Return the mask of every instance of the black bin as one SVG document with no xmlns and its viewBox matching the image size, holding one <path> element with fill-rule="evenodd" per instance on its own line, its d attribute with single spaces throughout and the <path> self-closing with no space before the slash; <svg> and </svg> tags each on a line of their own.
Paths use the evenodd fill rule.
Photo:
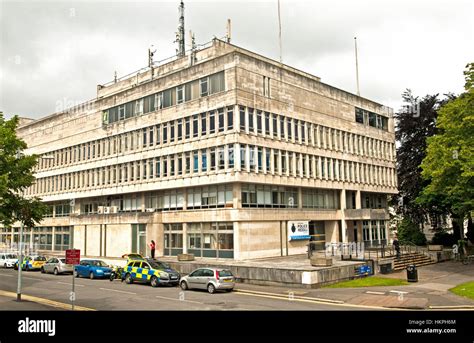
<svg viewBox="0 0 474 343">
<path fill-rule="evenodd" d="M 392 265 L 391 263 L 388 263 L 384 264 L 380 264 L 380 273 L 383 274 L 388 274 L 392 272 Z"/>
<path fill-rule="evenodd" d="M 408 265 L 406 269 L 407 271 L 407 281 L 410 282 L 418 282 L 418 272 L 415 265 L 411 264 L 413 265 Z"/>
</svg>

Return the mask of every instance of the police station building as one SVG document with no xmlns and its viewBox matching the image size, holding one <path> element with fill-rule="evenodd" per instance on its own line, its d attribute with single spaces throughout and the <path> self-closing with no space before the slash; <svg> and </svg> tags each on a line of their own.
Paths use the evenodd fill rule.
<svg viewBox="0 0 474 343">
<path fill-rule="evenodd" d="M 316 241 L 322 249 L 326 242 L 365 242 L 372 245 L 382 244 L 388 237 L 387 197 L 397 192 L 394 127 L 392 111 L 381 104 L 325 84 L 317 77 L 215 38 L 210 45 L 174 60 L 97 87 L 97 97 L 87 103 L 35 120 L 23 119 L 17 134 L 29 144 L 26 153 L 40 155 L 35 184 L 25 192 L 27 196 L 39 196 L 50 208 L 49 214 L 37 227 L 25 229 L 25 241 L 44 251 L 61 251 L 74 246 L 87 256 L 115 257 L 130 252 L 149 254 L 147 243 L 153 239 L 156 243 L 157 256 L 192 252 L 196 257 L 245 259 L 305 253 L 309 240 Z M 0 228 L 0 241 L 6 244 L 17 243 L 19 223 L 11 228 Z"/>
</svg>

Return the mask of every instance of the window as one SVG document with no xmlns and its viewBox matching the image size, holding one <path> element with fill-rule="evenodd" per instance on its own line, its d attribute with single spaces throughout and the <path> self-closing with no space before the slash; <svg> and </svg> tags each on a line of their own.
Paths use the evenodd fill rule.
<svg viewBox="0 0 474 343">
<path fill-rule="evenodd" d="M 240 129 L 241 131 L 245 131 L 245 108 L 241 106 L 239 108 L 239 113 Z"/>
<path fill-rule="evenodd" d="M 252 108 L 248 108 L 248 122 L 249 130 L 250 132 L 254 132 L 254 110 Z"/>
<path fill-rule="evenodd" d="M 194 115 L 193 118 L 193 138 L 198 137 L 198 131 L 199 133 L 198 126 L 198 115 Z"/>
<path fill-rule="evenodd" d="M 189 139 L 190 137 L 190 119 L 188 116 L 185 120 L 185 139 Z"/>
<path fill-rule="evenodd" d="M 174 88 L 166 90 L 163 93 L 163 108 L 166 108 L 171 106 L 175 104 L 175 95 Z"/>
<path fill-rule="evenodd" d="M 177 104 L 180 104 L 184 102 L 184 86 L 182 85 L 177 87 L 176 88 Z"/>
<path fill-rule="evenodd" d="M 277 116 L 278 115 L 274 114 L 271 116 L 273 117 L 272 124 L 273 127 L 272 128 L 273 137 L 276 138 L 278 133 L 277 128 Z"/>
<path fill-rule="evenodd" d="M 356 122 L 358 123 L 362 123 L 362 124 L 364 123 L 364 119 L 363 110 L 358 108 L 355 109 L 355 114 Z"/>
<path fill-rule="evenodd" d="M 233 107 L 228 107 L 227 110 L 227 130 L 232 130 L 233 128 Z"/>
<path fill-rule="evenodd" d="M 188 153 L 190 152 L 186 153 L 185 158 L 185 171 L 186 173 L 190 173 L 190 164 L 191 166 L 190 157 L 190 153 Z"/>
<path fill-rule="evenodd" d="M 201 113 L 201 135 L 203 136 L 207 134 L 207 122 L 206 113 Z"/>
<path fill-rule="evenodd" d="M 182 123 L 183 119 L 179 119 L 178 121 L 177 130 L 178 131 L 177 134 L 177 140 L 180 141 L 182 140 Z"/>
<path fill-rule="evenodd" d="M 221 170 L 225 169 L 225 164 L 224 151 L 224 147 L 222 146 L 217 148 L 218 160 L 218 166 L 219 170 Z"/>
<path fill-rule="evenodd" d="M 169 122 L 170 128 L 170 142 L 174 142 L 175 138 L 175 124 L 173 120 L 170 124 Z"/>
<path fill-rule="evenodd" d="M 207 96 L 209 92 L 208 91 L 208 77 L 206 77 L 201 79 L 200 80 L 200 96 L 203 97 L 203 96 Z"/>
<path fill-rule="evenodd" d="M 222 108 L 218 109 L 218 130 L 219 132 L 223 132 L 224 130 L 224 110 L 225 109 Z"/>
<path fill-rule="evenodd" d="M 178 157 L 178 175 L 182 175 L 183 171 L 183 159 L 181 154 L 179 154 Z"/>
<path fill-rule="evenodd" d="M 209 115 L 209 130 L 210 134 L 216 133 L 215 132 L 215 112 L 216 111 L 212 110 Z"/>
<path fill-rule="evenodd" d="M 280 138 L 283 139 L 285 135 L 285 131 L 284 133 L 285 128 L 284 121 L 284 117 L 282 116 L 280 116 Z"/>
<path fill-rule="evenodd" d="M 246 149 L 245 145 L 241 145 L 240 148 L 240 162 L 241 170 L 243 170 L 247 168 L 246 163 Z"/>
<path fill-rule="evenodd" d="M 224 72 L 220 72 L 210 76 L 209 79 L 210 85 L 209 94 L 212 94 L 220 92 L 225 90 L 225 85 Z"/>
<path fill-rule="evenodd" d="M 143 147 L 146 147 L 147 145 L 147 132 L 145 128 L 143 131 Z"/>
<path fill-rule="evenodd" d="M 166 144 L 167 143 L 168 135 L 168 123 L 166 123 L 162 125 L 162 130 L 163 144 Z"/>
<path fill-rule="evenodd" d="M 291 119 L 289 118 L 287 118 L 287 138 L 288 140 L 292 140 L 292 126 Z"/>
<path fill-rule="evenodd" d="M 196 173 L 199 171 L 199 166 L 198 151 L 194 151 L 193 154 L 193 172 Z"/>
<path fill-rule="evenodd" d="M 211 148 L 210 155 L 211 160 L 210 161 L 210 169 L 211 171 L 216 169 L 216 150 L 215 148 Z"/>
<path fill-rule="evenodd" d="M 206 149 L 202 149 L 201 152 L 202 167 L 202 171 L 205 172 L 209 171 L 208 170 L 207 165 L 207 151 Z"/>
<path fill-rule="evenodd" d="M 229 145 L 228 148 L 228 158 L 229 168 L 234 168 L 234 149 L 233 145 Z"/>
<path fill-rule="evenodd" d="M 262 133 L 262 113 L 261 111 L 257 111 L 257 133 Z"/>
</svg>

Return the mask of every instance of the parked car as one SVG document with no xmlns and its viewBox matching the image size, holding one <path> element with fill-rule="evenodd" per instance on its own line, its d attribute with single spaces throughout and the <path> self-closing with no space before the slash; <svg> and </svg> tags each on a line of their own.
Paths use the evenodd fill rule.
<svg viewBox="0 0 474 343">
<path fill-rule="evenodd" d="M 140 254 L 136 253 L 128 253 L 130 254 L 126 254 L 122 255 L 122 258 L 126 258 L 128 263 L 131 260 L 142 260 L 146 259 Z"/>
<path fill-rule="evenodd" d="M 55 275 L 57 275 L 65 273 L 73 273 L 73 265 L 69 264 L 66 264 L 66 259 L 64 258 L 59 258 L 53 257 L 46 261 L 46 263 L 42 266 L 41 271 L 43 273 L 52 273 Z"/>
<path fill-rule="evenodd" d="M 132 260 L 127 263 L 122 272 L 122 277 L 128 285 L 134 282 L 139 282 L 150 283 L 152 287 L 156 287 L 161 284 L 177 285 L 179 283 L 180 277 L 179 273 L 171 269 L 166 268 L 168 271 L 165 270 L 165 266 L 163 264 L 151 259 L 146 260 Z"/>
<path fill-rule="evenodd" d="M 153 263 L 160 271 L 165 271 L 161 273 L 163 282 L 162 283 L 167 283 L 171 285 L 178 285 L 181 277 L 180 273 L 176 270 L 171 267 L 168 263 L 155 259 L 149 258 L 144 259 L 149 263 Z M 165 280 L 170 280 L 167 282 L 165 282 Z M 168 275 L 164 274 L 167 273 Z"/>
<path fill-rule="evenodd" d="M 29 271 L 36 270 L 40 270 L 46 261 L 46 257 L 41 255 L 28 255 L 23 258 L 23 260 L 21 266 L 22 270 Z M 15 263 L 14 267 L 17 271 L 18 269 L 18 259 Z"/>
<path fill-rule="evenodd" d="M 81 277 L 79 276 L 88 277 L 91 279 L 98 278 L 109 278 L 112 270 L 104 261 L 100 260 L 82 260 L 79 265 L 74 265 L 74 273 L 76 277 Z"/>
<path fill-rule="evenodd" d="M 10 253 L 0 253 L 0 266 L 6 268 L 13 268 L 15 265 L 18 259 L 17 255 Z"/>
<path fill-rule="evenodd" d="M 183 290 L 192 289 L 203 289 L 207 291 L 212 294 L 219 290 L 224 290 L 228 292 L 232 291 L 235 285 L 235 279 L 233 275 L 230 270 L 225 269 L 213 268 L 200 268 L 195 270 L 188 275 L 181 278 L 180 282 L 180 286 Z"/>
</svg>

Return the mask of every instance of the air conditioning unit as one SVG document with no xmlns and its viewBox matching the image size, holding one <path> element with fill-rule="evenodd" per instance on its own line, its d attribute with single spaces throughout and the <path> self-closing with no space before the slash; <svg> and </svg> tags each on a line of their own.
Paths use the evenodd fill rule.
<svg viewBox="0 0 474 343">
<path fill-rule="evenodd" d="M 155 209 L 153 208 L 146 208 L 146 210 L 144 211 L 149 212 L 155 212 Z"/>
<path fill-rule="evenodd" d="M 118 208 L 117 206 L 114 206 L 110 207 L 110 213 L 118 213 Z"/>
<path fill-rule="evenodd" d="M 110 207 L 103 207 L 103 213 L 105 214 L 109 214 L 110 212 Z"/>
<path fill-rule="evenodd" d="M 104 212 L 104 206 L 98 206 L 97 214 L 98 213 L 99 214 L 103 214 Z"/>
</svg>

